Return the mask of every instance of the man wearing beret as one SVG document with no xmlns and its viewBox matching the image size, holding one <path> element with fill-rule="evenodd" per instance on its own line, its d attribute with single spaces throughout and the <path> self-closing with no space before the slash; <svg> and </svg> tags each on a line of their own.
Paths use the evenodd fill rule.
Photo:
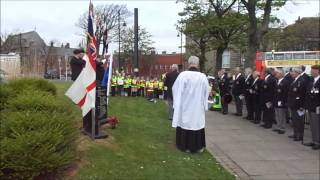
<svg viewBox="0 0 320 180">
<path fill-rule="evenodd" d="M 289 87 L 288 94 L 288 98 L 287 102 L 288 106 L 289 107 L 292 114 L 293 130 L 293 135 L 290 135 L 289 138 L 293 138 L 294 141 L 303 141 L 304 129 L 304 124 L 305 110 L 304 106 L 306 90 L 306 83 L 305 79 L 301 76 L 302 72 L 303 72 L 301 67 L 294 67 L 291 74 L 294 79 L 294 80 Z"/>
<path fill-rule="evenodd" d="M 275 76 L 274 78 L 275 71 L 273 68 L 269 68 L 266 70 L 266 74 L 267 74 L 264 80 L 261 85 L 261 95 L 260 95 L 262 108 L 263 118 L 263 125 L 260 125 L 263 127 L 267 129 L 272 128 L 272 125 L 275 121 L 275 106 L 273 102 L 277 83 Z"/>
<path fill-rule="evenodd" d="M 218 79 L 218 84 L 221 98 L 222 110 L 222 114 L 228 114 L 228 102 L 226 100 L 227 95 L 230 95 L 229 89 L 230 89 L 229 79 L 227 74 L 224 69 L 221 69 L 218 73 L 219 78 Z"/>
<path fill-rule="evenodd" d="M 310 124 L 312 136 L 312 142 L 303 144 L 309 146 L 311 146 L 313 150 L 317 150 L 320 149 L 320 91 L 320 76 L 319 72 L 320 68 L 320 65 L 315 65 L 311 67 L 311 71 L 312 79 L 308 85 L 307 87 L 305 106 L 308 111 L 310 119 Z"/>
<path fill-rule="evenodd" d="M 234 97 L 236 106 L 236 113 L 233 114 L 237 116 L 242 116 L 242 110 L 244 95 L 244 89 L 245 79 L 243 75 L 242 76 L 240 67 L 236 67 L 234 71 L 235 71 L 233 84 L 232 85 L 232 93 Z"/>
<path fill-rule="evenodd" d="M 75 81 L 81 72 L 84 67 L 85 67 L 86 61 L 84 60 L 83 59 L 85 53 L 83 49 L 77 49 L 73 51 L 74 55 L 71 60 L 70 62 L 71 72 L 72 72 L 71 77 L 72 80 Z"/>
</svg>

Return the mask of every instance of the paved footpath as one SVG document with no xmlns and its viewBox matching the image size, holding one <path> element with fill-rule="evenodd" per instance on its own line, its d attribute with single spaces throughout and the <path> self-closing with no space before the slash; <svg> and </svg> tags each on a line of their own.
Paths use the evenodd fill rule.
<svg viewBox="0 0 320 180">
<path fill-rule="evenodd" d="M 269 129 L 265 129 L 246 120 L 241 117 L 238 117 L 231 114 L 234 110 L 233 106 L 229 106 L 230 115 L 223 115 L 219 112 L 215 112 L 209 111 L 206 115 L 206 132 L 207 150 L 212 153 L 219 162 L 226 168 L 237 176 L 237 179 L 249 179 L 266 180 L 270 179 L 279 180 L 285 180 L 289 179 L 300 180 L 320 180 L 320 174 L 319 159 L 320 151 L 311 150 L 311 148 L 303 146 L 300 142 L 294 142 L 287 136 L 292 133 L 292 128 L 288 127 L 286 133 L 281 135 Z M 305 142 L 309 142 L 310 136 L 310 132 L 307 128 Z"/>
</svg>

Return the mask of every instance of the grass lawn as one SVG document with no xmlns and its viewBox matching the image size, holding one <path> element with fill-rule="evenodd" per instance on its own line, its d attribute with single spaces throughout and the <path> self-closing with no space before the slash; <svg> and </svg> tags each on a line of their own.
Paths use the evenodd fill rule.
<svg viewBox="0 0 320 180">
<path fill-rule="evenodd" d="M 175 129 L 171 128 L 171 124 L 167 117 L 167 109 L 165 103 L 162 101 L 155 103 L 149 103 L 145 98 L 122 97 L 110 98 L 110 115 L 114 115 L 121 119 L 117 129 L 104 128 L 109 135 L 107 139 L 92 141 L 88 138 L 83 136 L 80 138 L 79 153 L 81 164 L 80 168 L 74 176 L 74 179 L 133 179 L 165 179 L 169 180 L 174 179 L 214 179 L 221 180 L 234 179 L 234 176 L 229 173 L 220 165 L 215 160 L 207 151 L 200 154 L 190 154 L 181 152 L 175 148 Z M 65 83 L 55 83 L 59 89 L 58 93 L 60 98 L 64 98 L 63 94 L 69 85 Z M 78 110 L 74 113 L 79 113 L 80 120 L 80 111 Z"/>
</svg>

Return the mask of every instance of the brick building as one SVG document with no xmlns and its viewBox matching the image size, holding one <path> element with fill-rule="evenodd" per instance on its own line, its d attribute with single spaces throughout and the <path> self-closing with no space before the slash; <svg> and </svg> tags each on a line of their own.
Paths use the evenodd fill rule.
<svg viewBox="0 0 320 180">
<path fill-rule="evenodd" d="M 153 52 L 149 55 L 139 55 L 139 76 L 152 77 L 159 77 L 164 73 L 170 71 L 170 67 L 174 64 L 176 64 L 180 65 L 185 63 L 184 55 L 179 54 L 175 53 L 167 54 L 166 52 L 162 52 L 162 54 L 157 54 Z M 123 71 L 127 74 L 136 74 L 134 73 L 134 69 L 133 60 L 128 58 L 123 62 L 122 61 L 123 66 L 122 67 Z M 119 65 L 118 56 L 114 56 L 114 69 L 119 69 Z"/>
</svg>

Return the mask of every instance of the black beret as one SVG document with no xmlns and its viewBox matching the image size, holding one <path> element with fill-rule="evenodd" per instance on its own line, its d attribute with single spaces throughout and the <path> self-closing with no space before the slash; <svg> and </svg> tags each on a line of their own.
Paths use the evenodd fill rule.
<svg viewBox="0 0 320 180">
<path fill-rule="evenodd" d="M 75 54 L 85 53 L 84 49 L 80 48 L 81 49 L 76 49 L 72 52 Z"/>
</svg>

